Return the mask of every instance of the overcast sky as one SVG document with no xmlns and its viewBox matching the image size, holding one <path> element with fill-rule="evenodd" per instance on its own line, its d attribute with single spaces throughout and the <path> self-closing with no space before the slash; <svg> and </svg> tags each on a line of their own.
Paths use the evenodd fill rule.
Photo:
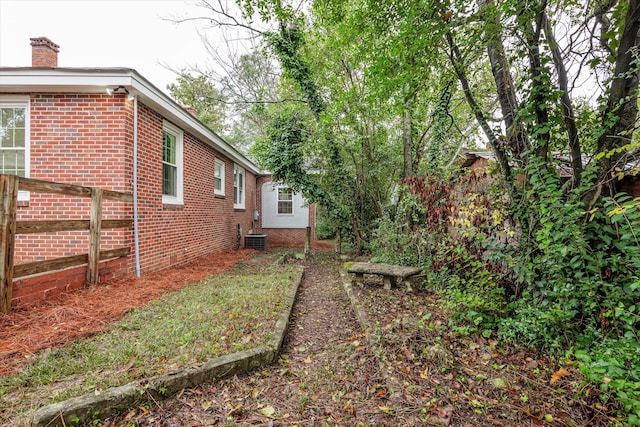
<svg viewBox="0 0 640 427">
<path fill-rule="evenodd" d="M 58 67 L 120 67 L 133 68 L 159 88 L 166 91 L 166 85 L 175 81 L 176 75 L 162 67 L 160 63 L 179 69 L 196 65 L 207 66 L 209 56 L 198 34 L 196 23 L 191 22 L 175 24 L 162 18 L 170 18 L 203 15 L 207 12 L 196 5 L 196 1 L 172 0 L 0 0 L 0 66 L 31 66 L 30 38 L 44 36 L 60 46 L 58 57 Z"/>
</svg>

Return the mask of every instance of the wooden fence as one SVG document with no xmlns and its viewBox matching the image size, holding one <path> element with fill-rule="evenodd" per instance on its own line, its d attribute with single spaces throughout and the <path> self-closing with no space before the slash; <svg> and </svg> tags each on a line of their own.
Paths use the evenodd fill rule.
<svg viewBox="0 0 640 427">
<path fill-rule="evenodd" d="M 0 175 L 0 302 L 0 314 L 10 314 L 11 307 L 13 280 L 24 276 L 63 269 L 69 267 L 87 264 L 86 285 L 96 285 L 99 280 L 99 261 L 107 259 L 126 256 L 131 252 L 129 247 L 100 251 L 100 239 L 102 229 L 127 228 L 132 227 L 133 219 L 102 220 L 102 200 L 107 199 L 129 203 L 133 203 L 133 196 L 129 194 L 97 188 L 87 187 L 23 178 L 12 175 Z M 14 265 L 15 239 L 16 235 L 37 233 L 79 230 L 89 230 L 88 253 Z M 17 221 L 17 199 L 19 190 L 41 193 L 59 194 L 91 198 L 90 218 L 86 220 L 47 220 Z"/>
</svg>

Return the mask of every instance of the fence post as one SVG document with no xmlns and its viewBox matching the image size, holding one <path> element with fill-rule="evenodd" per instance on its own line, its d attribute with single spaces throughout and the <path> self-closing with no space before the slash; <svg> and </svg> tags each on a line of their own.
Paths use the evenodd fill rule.
<svg viewBox="0 0 640 427">
<path fill-rule="evenodd" d="M 304 252 L 305 256 L 309 255 L 311 251 L 311 227 L 306 227 L 305 241 Z"/>
<path fill-rule="evenodd" d="M 88 263 L 87 268 L 86 285 L 89 286 L 98 284 L 99 280 L 99 260 L 100 244 L 101 230 L 102 210 L 103 190 L 99 188 L 92 188 L 92 197 L 90 217 L 89 238 Z"/>
<path fill-rule="evenodd" d="M 9 314 L 11 310 L 15 241 L 16 221 L 18 186 L 18 177 L 14 175 L 3 175 L 0 175 L 0 197 L 1 201 L 0 205 L 0 256 L 1 260 L 0 271 L 0 314 Z"/>
</svg>

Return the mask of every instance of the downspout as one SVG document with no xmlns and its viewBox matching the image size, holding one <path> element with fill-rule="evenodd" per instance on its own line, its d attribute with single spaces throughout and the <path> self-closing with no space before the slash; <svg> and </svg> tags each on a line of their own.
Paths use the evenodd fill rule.
<svg viewBox="0 0 640 427">
<path fill-rule="evenodd" d="M 133 95 L 133 180 L 132 184 L 133 188 L 133 215 L 134 237 L 135 267 L 136 277 L 140 277 L 140 265 L 139 242 L 138 215 L 138 205 L 137 182 L 137 172 L 138 150 L 138 99 L 137 95 Z"/>
<path fill-rule="evenodd" d="M 258 202 L 257 204 L 258 196 L 257 198 L 258 192 L 258 181 L 260 177 L 260 173 L 256 173 L 255 177 L 254 194 L 254 211 L 252 215 L 252 229 L 254 230 L 254 234 L 258 234 L 255 230 L 259 223 L 260 219 L 259 217 L 261 214 L 258 209 Z M 256 218 L 256 213 L 258 213 L 258 218 Z"/>
</svg>

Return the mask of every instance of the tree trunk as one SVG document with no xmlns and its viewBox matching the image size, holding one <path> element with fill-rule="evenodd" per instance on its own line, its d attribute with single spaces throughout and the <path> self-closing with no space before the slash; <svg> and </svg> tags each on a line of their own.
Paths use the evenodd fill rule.
<svg viewBox="0 0 640 427">
<path fill-rule="evenodd" d="M 413 155 L 412 144 L 413 129 L 412 122 L 412 106 L 413 102 L 411 98 L 410 100 L 405 101 L 403 115 L 403 142 L 404 164 L 403 177 L 407 178 L 413 175 L 412 166 L 412 159 Z"/>
<path fill-rule="evenodd" d="M 509 71 L 509 66 L 502 41 L 502 26 L 498 19 L 499 13 L 493 3 L 487 2 L 487 0 L 478 0 L 479 8 L 484 11 L 486 18 L 487 32 L 486 30 L 488 41 L 487 46 L 487 50 L 496 87 L 496 89 L 506 130 L 506 135 L 507 143 L 516 159 L 522 160 L 522 153 L 528 146 L 528 140 L 522 123 L 516 120 L 518 103 L 512 77 Z"/>
<path fill-rule="evenodd" d="M 575 188 L 580 184 L 583 170 L 581 149 L 579 135 L 572 103 L 569 93 L 567 71 L 564 65 L 563 59 L 550 24 L 546 16 L 544 16 L 545 35 L 551 50 L 553 62 L 558 76 L 558 87 L 561 93 L 561 101 L 563 112 L 563 117 L 568 138 L 568 142 L 571 154 L 572 174 L 572 187 Z"/>
<path fill-rule="evenodd" d="M 510 191 L 513 195 L 511 167 L 503 147 L 504 144 L 498 139 L 477 103 L 471 91 L 469 83 L 464 70 L 461 65 L 459 48 L 455 44 L 451 35 L 447 35 L 447 39 L 450 47 L 450 61 L 451 61 L 457 76 L 462 86 L 465 98 L 479 124 L 484 132 L 501 168 L 505 180 Z"/>
<path fill-rule="evenodd" d="M 544 6 L 541 6 L 541 11 L 535 11 L 535 19 L 536 27 L 534 28 L 529 15 L 534 15 L 524 11 L 520 16 L 519 20 L 527 42 L 527 48 L 531 77 L 531 103 L 533 106 L 536 118 L 537 128 L 537 138 L 535 150 L 535 154 L 546 163 L 548 162 L 550 135 L 549 117 L 548 108 L 550 85 L 550 80 L 546 68 L 542 66 L 540 50 L 540 44 L 541 32 L 544 20 Z"/>
<path fill-rule="evenodd" d="M 612 173 L 616 167 L 624 168 L 626 149 L 613 153 L 614 148 L 619 148 L 631 142 L 634 128 L 637 124 L 638 107 L 637 102 L 639 72 L 636 56 L 640 47 L 640 0 L 630 0 L 625 19 L 624 27 L 617 51 L 613 78 L 611 83 L 607 105 L 602 117 L 602 126 L 604 130 L 598 141 L 598 153 L 612 154 L 603 156 L 599 161 L 599 176 L 602 184 L 606 186 L 610 195 L 617 193 L 617 181 Z"/>
</svg>

